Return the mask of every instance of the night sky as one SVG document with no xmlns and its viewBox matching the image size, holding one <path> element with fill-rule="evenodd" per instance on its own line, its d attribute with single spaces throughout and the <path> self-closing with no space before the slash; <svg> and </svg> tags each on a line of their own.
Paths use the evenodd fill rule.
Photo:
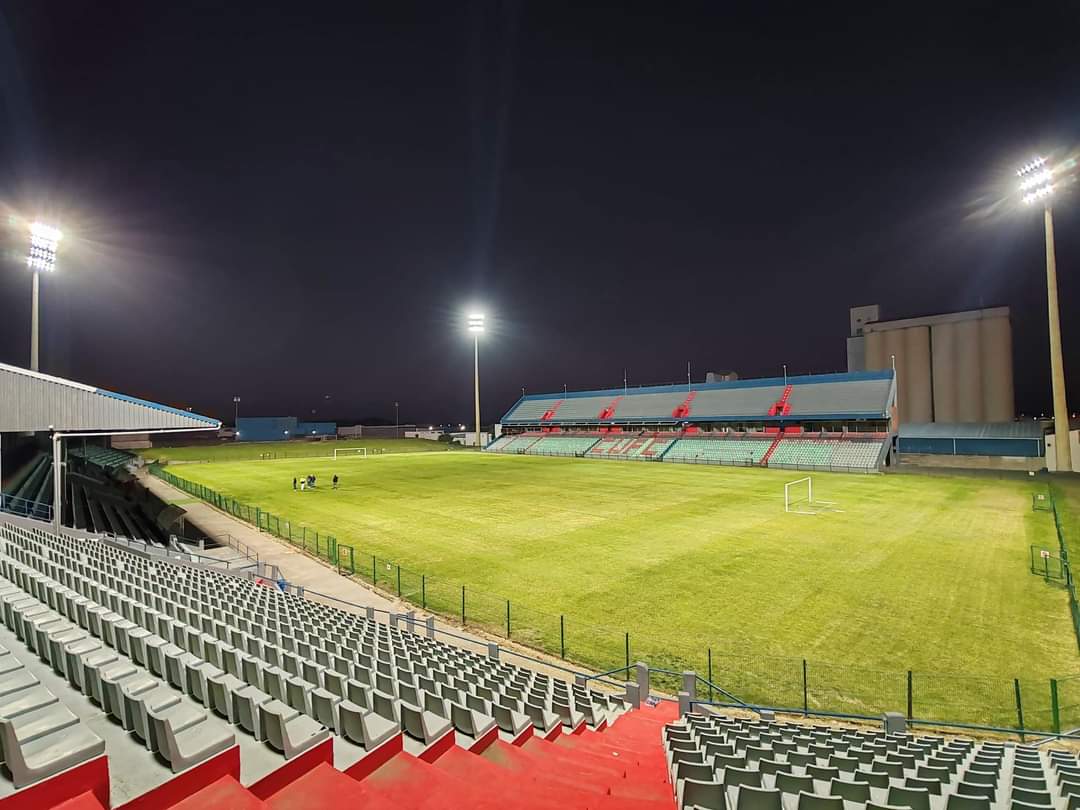
<svg viewBox="0 0 1080 810">
<path fill-rule="evenodd" d="M 494 321 L 480 348 L 484 421 L 499 417 L 521 393 L 621 385 L 624 366 L 631 385 L 683 380 L 688 359 L 698 380 L 709 370 L 735 369 L 743 376 L 844 370 L 849 305 L 879 303 L 889 318 L 1003 304 L 1012 307 L 1018 408 L 1029 413 L 1050 410 L 1042 215 L 1016 203 L 1014 169 L 1037 153 L 1070 154 L 1080 145 L 1080 5 L 1074 2 L 889 4 L 727 3 L 394 2 L 331 4 L 108 2 L 104 0 L 0 0 L 0 361 L 28 366 L 30 276 L 19 260 L 24 232 L 9 225 L 9 217 L 50 218 L 65 231 L 59 272 L 44 280 L 42 370 L 229 419 L 238 393 L 243 414 L 390 419 L 399 400 L 402 421 L 471 421 L 472 345 L 463 317 L 475 304 Z M 1080 410 L 1080 193 L 1071 193 L 1055 209 L 1067 376 L 1072 410 Z"/>
</svg>

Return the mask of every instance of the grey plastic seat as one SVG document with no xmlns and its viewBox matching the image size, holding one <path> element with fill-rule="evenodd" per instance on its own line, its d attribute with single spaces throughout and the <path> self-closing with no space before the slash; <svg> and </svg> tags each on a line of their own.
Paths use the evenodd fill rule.
<svg viewBox="0 0 1080 810">
<path fill-rule="evenodd" d="M 224 672 L 219 675 L 207 677 L 204 683 L 206 691 L 206 699 L 205 706 L 230 722 L 234 722 L 232 694 L 236 690 L 247 688 L 247 684 L 234 675 Z"/>
<path fill-rule="evenodd" d="M 803 791 L 799 793 L 797 805 L 797 810 L 844 810 L 844 801 L 842 798 L 833 796 L 821 796 Z"/>
<path fill-rule="evenodd" d="M 152 730 L 152 735 L 157 742 L 159 752 L 169 763 L 173 773 L 178 773 L 203 761 L 208 758 L 229 748 L 235 744 L 235 736 L 230 732 L 206 721 L 206 715 L 202 714 L 201 719 L 197 722 L 189 724 L 178 730 L 174 728 L 170 715 L 149 711 L 148 717 Z"/>
<path fill-rule="evenodd" d="M 272 700 L 262 704 L 258 708 L 264 738 L 271 746 L 285 755 L 286 759 L 291 759 L 329 738 L 329 730 L 315 720 L 278 700 Z"/>
<path fill-rule="evenodd" d="M 455 729 L 459 732 L 475 739 L 480 739 L 497 727 L 494 718 L 455 703 L 449 703 L 450 719 Z"/>
<path fill-rule="evenodd" d="M 55 702 L 22 712 L 16 715 L 3 717 L 10 723 L 16 745 L 21 746 L 47 735 L 60 732 L 79 723 L 77 716 L 59 702 Z M 0 756 L 5 758 L 10 754 L 6 746 L 0 746 Z"/>
<path fill-rule="evenodd" d="M 812 777 L 795 775 L 789 772 L 780 771 L 775 774 L 775 787 L 785 793 L 793 795 L 797 795 L 801 792 L 814 793 L 814 781 Z"/>
<path fill-rule="evenodd" d="M 0 679 L 0 698 L 20 692 L 28 688 L 39 684 L 39 680 L 28 670 L 24 668 L 10 672 Z"/>
<path fill-rule="evenodd" d="M 314 689 L 309 693 L 311 712 L 312 717 L 322 725 L 334 731 L 338 731 L 337 705 L 343 701 L 341 697 L 325 689 Z"/>
<path fill-rule="evenodd" d="M 338 732 L 347 739 L 362 746 L 369 751 L 401 733 L 399 723 L 383 717 L 368 709 L 363 708 L 345 699 L 337 705 Z"/>
<path fill-rule="evenodd" d="M 47 777 L 103 754 L 105 747 L 104 741 L 82 724 L 77 724 L 46 734 L 21 744 L 15 732 L 15 720 L 0 718 L 0 740 L 15 788 L 19 789 Z"/>
<path fill-rule="evenodd" d="M 736 810 L 782 810 L 781 791 L 776 789 L 760 788 L 747 785 L 739 786 Z"/>
<path fill-rule="evenodd" d="M 525 715 L 500 704 L 492 704 L 492 716 L 500 730 L 516 738 L 523 733 L 532 725 L 531 719 Z"/>
<path fill-rule="evenodd" d="M 946 810 L 990 810 L 991 806 L 991 800 L 985 796 L 981 797 L 968 796 L 958 793 L 954 793 L 948 796 L 946 806 Z"/>
<path fill-rule="evenodd" d="M 838 796 L 848 801 L 859 803 L 865 803 L 871 799 L 870 785 L 866 782 L 858 781 L 850 782 L 839 779 L 833 779 L 830 783 L 829 795 Z"/>
<path fill-rule="evenodd" d="M 415 707 L 407 703 L 399 703 L 402 728 L 410 736 L 428 745 L 432 744 L 452 729 L 450 721 L 435 714 Z"/>
<path fill-rule="evenodd" d="M 535 728 L 545 735 L 552 731 L 561 722 L 558 716 L 553 713 L 546 710 L 543 706 L 530 702 L 526 702 L 524 706 L 524 712 L 531 720 Z"/>
<path fill-rule="evenodd" d="M 257 740 L 261 740 L 261 726 L 259 720 L 258 707 L 272 699 L 269 695 L 249 685 L 231 691 L 231 721 L 255 736 Z"/>
<path fill-rule="evenodd" d="M 727 810 L 727 805 L 724 787 L 721 783 L 713 781 L 706 781 L 686 778 L 681 785 L 681 808 L 702 808 L 702 810 Z"/>
<path fill-rule="evenodd" d="M 762 787 L 761 780 L 762 775 L 759 771 L 741 768 L 729 767 L 724 769 L 722 780 L 726 787 L 739 787 L 743 786 Z"/>
<path fill-rule="evenodd" d="M 33 686 L 19 692 L 13 693 L 0 699 L 0 717 L 11 719 L 30 711 L 59 703 L 58 698 L 44 686 Z"/>
<path fill-rule="evenodd" d="M 1014 787 L 1011 792 L 1011 798 L 1012 802 L 1020 802 L 1030 805 L 1044 806 L 1051 805 L 1053 802 L 1048 791 L 1027 790 L 1022 788 Z"/>
<path fill-rule="evenodd" d="M 923 787 L 891 786 L 888 795 L 888 804 L 897 807 L 908 807 L 914 810 L 931 810 L 930 791 Z"/>
</svg>

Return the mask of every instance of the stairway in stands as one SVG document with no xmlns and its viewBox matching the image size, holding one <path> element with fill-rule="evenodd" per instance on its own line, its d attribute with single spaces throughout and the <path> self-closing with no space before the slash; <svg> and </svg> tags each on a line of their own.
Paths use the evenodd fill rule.
<svg viewBox="0 0 1080 810">
<path fill-rule="evenodd" d="M 430 763 L 400 751 L 369 775 L 358 779 L 334 768 L 328 761 L 320 762 L 261 800 L 230 776 L 223 776 L 178 803 L 166 805 L 176 810 L 214 810 L 261 808 L 276 810 L 327 810 L 345 807 L 363 807 L 367 810 L 442 810 L 450 808 L 493 810 L 670 810 L 675 807 L 662 744 L 662 725 L 677 720 L 677 707 L 669 702 L 624 713 L 607 729 L 558 736 L 552 742 L 533 735 L 519 746 L 498 740 L 478 755 L 455 745 Z"/>
</svg>

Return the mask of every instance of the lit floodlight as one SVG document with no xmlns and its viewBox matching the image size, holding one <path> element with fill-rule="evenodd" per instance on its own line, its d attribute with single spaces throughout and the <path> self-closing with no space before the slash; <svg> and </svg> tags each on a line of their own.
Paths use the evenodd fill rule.
<svg viewBox="0 0 1080 810">
<path fill-rule="evenodd" d="M 1017 170 L 1017 176 L 1023 176 L 1038 170 L 1047 163 L 1047 158 L 1039 156 L 1024 166 Z"/>
<path fill-rule="evenodd" d="M 1052 180 L 1052 174 L 1048 169 L 1044 169 L 1036 173 L 1026 177 L 1019 185 L 1020 190 L 1026 190 L 1048 183 Z"/>
<path fill-rule="evenodd" d="M 1054 193 L 1054 186 L 1051 184 L 1047 184 L 1025 195 L 1022 199 L 1025 204 L 1031 204 L 1039 200 L 1047 197 Z"/>
<path fill-rule="evenodd" d="M 480 313 L 473 313 L 468 316 L 468 331 L 478 333 L 484 331 L 485 316 Z"/>
<path fill-rule="evenodd" d="M 1017 176 L 1023 178 L 1018 187 L 1024 193 L 1022 200 L 1026 205 L 1030 205 L 1049 196 L 1054 193 L 1053 176 L 1053 168 L 1047 165 L 1047 158 L 1039 156 L 1017 170 Z"/>
<path fill-rule="evenodd" d="M 57 248 L 62 235 L 59 229 L 36 221 L 30 227 L 30 246 L 27 258 L 27 268 L 36 272 L 50 272 L 55 269 Z"/>
</svg>

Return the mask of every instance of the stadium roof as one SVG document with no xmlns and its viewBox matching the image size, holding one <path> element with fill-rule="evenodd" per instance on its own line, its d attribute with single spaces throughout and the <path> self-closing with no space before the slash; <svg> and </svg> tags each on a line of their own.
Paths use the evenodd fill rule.
<svg viewBox="0 0 1080 810">
<path fill-rule="evenodd" d="M 0 432 L 56 431 L 61 432 L 157 432 L 179 430 L 206 430 L 220 428 L 220 421 L 211 418 L 72 381 L 0 363 Z"/>
<path fill-rule="evenodd" d="M 501 419 L 506 425 L 666 423 L 712 421 L 716 422 L 871 419 L 887 418 L 895 398 L 895 384 L 892 370 L 788 377 L 788 392 L 783 377 L 685 385 L 679 384 L 628 389 L 611 389 L 523 396 Z M 779 409 L 775 407 L 782 399 L 785 407 Z"/>
</svg>

